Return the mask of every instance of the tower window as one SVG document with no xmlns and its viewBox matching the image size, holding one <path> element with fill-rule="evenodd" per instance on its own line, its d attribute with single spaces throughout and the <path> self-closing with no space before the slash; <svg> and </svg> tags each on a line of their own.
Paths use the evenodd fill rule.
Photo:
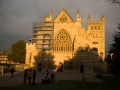
<svg viewBox="0 0 120 90">
<path fill-rule="evenodd" d="M 91 26 L 92 31 L 93 30 L 93 26 Z"/>
<path fill-rule="evenodd" d="M 94 48 L 93 46 L 92 51 L 94 51 L 98 52 L 98 50 L 95 46 Z"/>
<path fill-rule="evenodd" d="M 95 25 L 95 29 L 98 29 L 96 27 Z"/>
<path fill-rule="evenodd" d="M 92 44 L 98 44 L 98 42 L 92 42 Z"/>
<path fill-rule="evenodd" d="M 100 29 L 100 26 L 98 26 L 98 29 Z"/>
</svg>

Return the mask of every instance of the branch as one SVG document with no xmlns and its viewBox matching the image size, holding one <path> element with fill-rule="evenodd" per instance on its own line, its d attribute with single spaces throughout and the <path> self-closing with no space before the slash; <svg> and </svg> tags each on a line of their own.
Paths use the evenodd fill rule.
<svg viewBox="0 0 120 90">
<path fill-rule="evenodd" d="M 120 31 L 120 23 L 116 23 L 118 24 L 118 28 Z"/>
<path fill-rule="evenodd" d="M 106 0 L 108 1 L 112 1 L 112 3 L 110 5 L 114 3 L 119 4 L 120 6 L 120 1 L 116 0 Z"/>
</svg>

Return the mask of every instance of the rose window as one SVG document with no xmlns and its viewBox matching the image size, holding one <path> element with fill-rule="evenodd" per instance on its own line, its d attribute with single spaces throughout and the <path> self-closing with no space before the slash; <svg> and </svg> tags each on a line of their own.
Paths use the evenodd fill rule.
<svg viewBox="0 0 120 90">
<path fill-rule="evenodd" d="M 63 52 L 67 51 L 71 51 L 72 46 L 71 48 L 72 44 L 72 42 L 70 36 L 67 31 L 63 30 L 61 30 L 57 35 L 55 38 L 54 43 L 54 51 L 65 51 Z"/>
</svg>

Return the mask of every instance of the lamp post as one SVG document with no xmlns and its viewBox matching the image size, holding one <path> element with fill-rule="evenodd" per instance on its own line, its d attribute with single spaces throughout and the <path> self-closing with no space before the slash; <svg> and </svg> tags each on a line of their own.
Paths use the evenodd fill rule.
<svg viewBox="0 0 120 90">
<path fill-rule="evenodd" d="M 47 59 L 45 59 L 46 65 L 46 71 L 47 69 Z"/>
</svg>

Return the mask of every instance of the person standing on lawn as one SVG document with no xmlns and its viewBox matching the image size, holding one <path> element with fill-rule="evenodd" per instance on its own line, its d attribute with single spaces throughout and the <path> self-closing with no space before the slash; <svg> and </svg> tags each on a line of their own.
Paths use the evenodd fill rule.
<svg viewBox="0 0 120 90">
<path fill-rule="evenodd" d="M 11 76 L 12 78 L 15 71 L 13 67 L 12 67 L 10 71 L 11 72 Z"/>
<path fill-rule="evenodd" d="M 24 80 L 23 84 L 26 84 L 27 79 L 28 75 L 27 72 L 28 72 L 26 68 L 24 71 Z"/>
<path fill-rule="evenodd" d="M 34 70 L 33 73 L 33 80 L 32 85 L 35 85 L 35 81 L 36 75 L 36 70 Z"/>
<path fill-rule="evenodd" d="M 30 83 L 31 85 L 32 74 L 30 69 L 27 74 L 28 74 L 29 85 Z"/>
</svg>

